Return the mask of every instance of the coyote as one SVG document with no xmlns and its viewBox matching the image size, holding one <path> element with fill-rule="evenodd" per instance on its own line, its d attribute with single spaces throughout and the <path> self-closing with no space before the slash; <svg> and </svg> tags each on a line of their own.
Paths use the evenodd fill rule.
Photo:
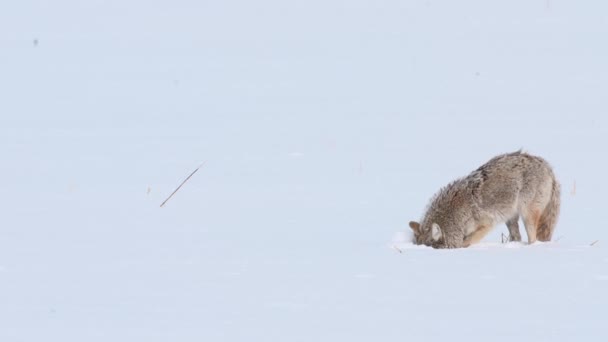
<svg viewBox="0 0 608 342">
<path fill-rule="evenodd" d="M 409 225 L 414 233 L 413 243 L 422 244 L 436 248 L 456 248 L 467 247 L 478 242 L 495 226 L 500 223 L 507 223 L 511 241 L 521 241 L 518 222 L 521 215 L 530 245 L 536 241 L 550 241 L 558 218 L 560 207 L 560 186 L 549 164 L 542 158 L 519 151 L 513 153 L 505 154 L 495 157 L 464 178 L 454 181 L 440 190 L 431 200 L 420 223 L 412 221 Z"/>
</svg>

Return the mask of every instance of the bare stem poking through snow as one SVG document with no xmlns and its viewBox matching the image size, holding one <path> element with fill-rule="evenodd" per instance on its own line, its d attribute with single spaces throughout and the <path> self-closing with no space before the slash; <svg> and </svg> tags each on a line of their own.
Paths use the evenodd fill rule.
<svg viewBox="0 0 608 342">
<path fill-rule="evenodd" d="M 184 180 L 169 196 L 166 200 L 161 203 L 160 207 L 162 208 L 177 191 L 194 175 L 206 162 L 206 161 L 201 164 Z"/>
</svg>

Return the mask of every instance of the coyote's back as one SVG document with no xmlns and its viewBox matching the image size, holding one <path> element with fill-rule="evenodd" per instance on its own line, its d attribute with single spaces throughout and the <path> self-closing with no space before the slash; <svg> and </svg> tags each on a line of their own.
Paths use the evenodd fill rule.
<svg viewBox="0 0 608 342">
<path fill-rule="evenodd" d="M 464 178 L 456 180 L 440 190 L 432 199 L 420 223 L 410 221 L 410 226 L 414 232 L 414 242 L 440 248 L 466 247 L 481 240 L 498 223 L 506 223 L 510 233 L 510 240 L 521 241 L 518 223 L 521 216 L 525 226 L 529 242 L 550 240 L 554 231 L 559 213 L 560 201 L 560 187 L 549 164 L 542 158 L 518 151 L 514 153 L 505 154 L 495 157 Z"/>
</svg>

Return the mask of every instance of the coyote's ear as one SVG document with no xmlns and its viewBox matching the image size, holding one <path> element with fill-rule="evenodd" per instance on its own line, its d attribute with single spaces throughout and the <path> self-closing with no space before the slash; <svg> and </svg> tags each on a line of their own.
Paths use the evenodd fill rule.
<svg viewBox="0 0 608 342">
<path fill-rule="evenodd" d="M 414 221 L 410 221 L 409 224 L 410 227 L 414 232 L 419 233 L 420 225 L 419 223 Z"/>
<path fill-rule="evenodd" d="M 442 237 L 442 233 L 441 229 L 438 224 L 434 223 L 432 225 L 431 233 L 433 240 L 437 241 L 438 240 Z"/>
</svg>

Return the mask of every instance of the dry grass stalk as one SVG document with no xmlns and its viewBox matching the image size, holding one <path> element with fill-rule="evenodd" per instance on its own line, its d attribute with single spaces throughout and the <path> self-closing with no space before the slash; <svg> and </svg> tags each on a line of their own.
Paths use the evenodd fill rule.
<svg viewBox="0 0 608 342">
<path fill-rule="evenodd" d="M 160 207 L 163 207 L 182 186 L 199 170 L 205 163 L 204 161 L 200 166 L 195 169 L 182 183 L 172 192 L 166 200 L 161 203 Z"/>
<path fill-rule="evenodd" d="M 574 181 L 573 184 L 571 191 L 571 196 L 575 196 L 576 194 L 576 181 Z"/>
</svg>

